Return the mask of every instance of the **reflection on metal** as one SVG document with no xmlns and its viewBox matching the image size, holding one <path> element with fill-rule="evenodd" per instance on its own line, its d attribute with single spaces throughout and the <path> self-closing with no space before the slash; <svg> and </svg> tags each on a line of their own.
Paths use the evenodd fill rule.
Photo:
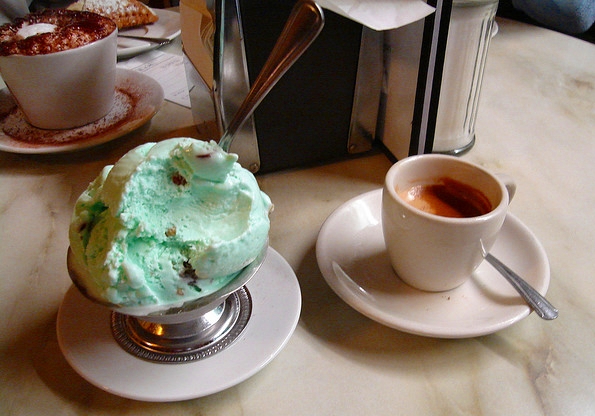
<svg viewBox="0 0 595 416">
<path fill-rule="evenodd" d="M 216 4 L 216 24 L 214 42 L 214 74 L 213 95 L 221 136 L 236 113 L 250 88 L 247 63 L 245 54 L 241 16 L 238 1 L 234 0 L 218 0 Z M 252 115 L 237 132 L 229 150 L 240 155 L 240 163 L 246 168 L 254 172 L 259 169 L 260 163 L 257 138 Z"/>
</svg>

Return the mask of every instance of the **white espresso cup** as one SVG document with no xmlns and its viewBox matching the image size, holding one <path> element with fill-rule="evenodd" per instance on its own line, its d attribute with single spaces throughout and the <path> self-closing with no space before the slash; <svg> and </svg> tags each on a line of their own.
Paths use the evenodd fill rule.
<svg viewBox="0 0 595 416">
<path fill-rule="evenodd" d="M 382 225 L 386 246 L 392 266 L 399 278 L 411 286 L 426 291 L 444 291 L 454 289 L 468 280 L 495 242 L 506 216 L 509 203 L 517 187 L 512 179 L 505 175 L 491 173 L 479 166 L 453 156 L 433 154 L 407 157 L 392 166 L 386 175 L 382 198 Z"/>
<path fill-rule="evenodd" d="M 44 129 L 69 129 L 85 125 L 104 117 L 112 108 L 114 100 L 116 80 L 117 42 L 117 28 L 109 35 L 93 42 L 73 49 L 38 55 L 16 55 L 0 56 L 0 74 L 28 122 L 33 126 Z"/>
</svg>

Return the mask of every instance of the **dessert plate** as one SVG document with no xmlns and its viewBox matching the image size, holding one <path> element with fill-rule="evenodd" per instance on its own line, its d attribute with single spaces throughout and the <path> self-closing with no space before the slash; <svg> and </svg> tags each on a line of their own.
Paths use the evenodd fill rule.
<svg viewBox="0 0 595 416">
<path fill-rule="evenodd" d="M 80 375 L 94 385 L 110 393 L 132 399 L 157 402 L 176 401 L 201 397 L 218 392 L 242 382 L 264 368 L 285 346 L 297 325 L 301 308 L 301 296 L 298 281 L 292 269 L 282 256 L 270 247 L 267 256 L 259 271 L 246 286 L 252 299 L 252 313 L 245 329 L 235 342 L 220 352 L 201 360 L 178 364 L 167 364 L 145 361 L 124 351 L 113 338 L 110 326 L 110 310 L 87 300 L 73 286 L 67 292 L 58 313 L 57 324 L 58 343 L 67 361 Z"/>
<path fill-rule="evenodd" d="M 16 153 L 38 154 L 47 153 L 59 153 L 82 149 L 110 141 L 130 132 L 144 124 L 154 116 L 161 106 L 164 99 L 164 92 L 159 83 L 147 75 L 135 71 L 118 68 L 116 74 L 116 92 L 112 109 L 105 117 L 92 123 L 77 128 L 64 130 L 43 130 L 32 126 L 26 121 L 22 112 L 17 108 L 14 100 L 7 88 L 0 91 L 0 150 Z"/>
<path fill-rule="evenodd" d="M 180 18 L 180 14 L 174 11 L 162 9 L 152 9 L 159 17 L 158 21 L 152 24 L 121 30 L 120 34 L 124 35 L 166 39 L 171 41 L 180 35 L 181 31 Z M 125 59 L 159 47 L 160 43 L 152 41 L 127 38 L 123 36 L 118 36 L 118 42 L 117 55 L 118 59 Z"/>
<path fill-rule="evenodd" d="M 320 231 L 316 248 L 318 264 L 327 283 L 345 302 L 364 315 L 384 325 L 406 332 L 425 336 L 443 338 L 462 338 L 480 336 L 501 330 L 528 316 L 531 311 L 519 295 L 501 275 L 484 261 L 467 282 L 455 289 L 445 292 L 426 292 L 415 289 L 402 282 L 393 271 L 385 248 L 381 219 L 381 207 L 382 189 L 360 195 L 347 202 L 334 211 L 325 222 Z M 549 264 L 545 251 L 537 239 L 525 225 L 509 213 L 498 238 L 491 252 L 524 278 L 542 294 L 546 293 L 550 278 Z"/>
</svg>

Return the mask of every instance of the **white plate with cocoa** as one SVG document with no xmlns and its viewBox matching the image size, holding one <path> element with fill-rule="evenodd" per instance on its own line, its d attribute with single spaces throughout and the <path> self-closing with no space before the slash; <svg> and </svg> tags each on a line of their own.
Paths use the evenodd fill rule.
<svg viewBox="0 0 595 416">
<path fill-rule="evenodd" d="M 113 107 L 106 116 L 94 122 L 74 129 L 54 130 L 39 129 L 28 123 L 7 88 L 0 91 L 0 150 L 14 153 L 35 154 L 68 152 L 98 145 L 118 138 L 140 127 L 151 119 L 161 107 L 164 97 L 163 88 L 152 78 L 139 72 L 118 68 L 116 79 L 116 90 Z"/>
</svg>

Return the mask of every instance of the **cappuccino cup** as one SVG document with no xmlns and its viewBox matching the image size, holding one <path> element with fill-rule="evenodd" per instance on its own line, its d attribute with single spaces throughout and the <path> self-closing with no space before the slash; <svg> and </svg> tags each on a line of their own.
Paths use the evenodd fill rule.
<svg viewBox="0 0 595 416">
<path fill-rule="evenodd" d="M 477 165 L 453 156 L 431 154 L 407 157 L 393 165 L 386 174 L 382 197 L 382 227 L 386 246 L 392 266 L 399 278 L 411 286 L 421 290 L 435 292 L 451 290 L 464 283 L 483 260 L 485 253 L 489 251 L 495 242 L 506 216 L 509 203 L 515 193 L 516 185 L 508 175 L 494 174 Z"/>
<path fill-rule="evenodd" d="M 34 13 L 0 27 L 0 73 L 26 120 L 33 126 L 43 129 L 69 129 L 85 125 L 104 117 L 112 107 L 115 93 L 117 50 L 117 27 L 111 20 L 93 13 L 72 11 L 61 9 L 49 9 L 41 13 Z"/>
</svg>

